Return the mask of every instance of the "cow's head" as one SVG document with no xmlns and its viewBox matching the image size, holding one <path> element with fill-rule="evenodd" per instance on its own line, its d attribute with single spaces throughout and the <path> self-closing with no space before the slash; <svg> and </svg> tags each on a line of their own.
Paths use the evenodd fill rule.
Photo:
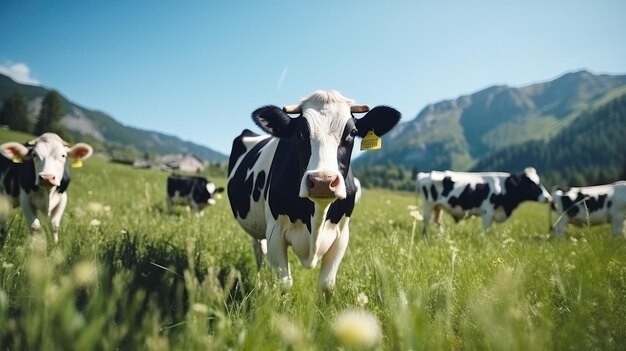
<svg viewBox="0 0 626 351">
<path fill-rule="evenodd" d="M 216 199 L 221 196 L 220 194 L 224 191 L 224 187 L 217 187 L 213 182 L 207 181 L 205 186 L 202 186 L 195 188 L 197 198 L 199 207 L 203 208 L 209 205 L 216 205 Z"/>
<path fill-rule="evenodd" d="M 521 175 L 514 175 L 512 176 L 515 186 L 522 195 L 525 200 L 532 200 L 540 202 L 552 202 L 552 197 L 542 184 L 541 185 L 539 176 L 535 168 L 531 167 L 527 167 Z"/>
<path fill-rule="evenodd" d="M 287 106 L 281 109 L 275 106 L 265 106 L 253 111 L 252 116 L 255 123 L 266 132 L 278 138 L 295 138 L 300 165 L 301 177 L 299 196 L 317 202 L 331 202 L 337 199 L 344 199 L 347 195 L 345 182 L 350 165 L 350 160 L 355 138 L 365 136 L 370 130 L 381 137 L 397 124 L 402 114 L 389 106 L 378 106 L 370 110 L 367 105 L 357 105 L 354 101 L 343 96 L 338 91 L 317 91 L 297 105 Z M 362 118 L 356 118 L 352 113 L 366 113 Z M 293 118 L 288 114 L 300 115 Z"/>
<path fill-rule="evenodd" d="M 68 158 L 73 162 L 79 162 L 86 159 L 92 155 L 93 151 L 92 147 L 88 144 L 80 143 L 70 147 L 56 134 L 52 133 L 45 133 L 39 137 L 26 143 L 25 145 L 17 142 L 8 142 L 0 145 L 0 152 L 4 156 L 16 162 L 20 162 L 24 160 L 33 162 L 35 171 L 35 185 L 54 186 L 59 186 L 64 175 L 66 163 Z"/>
</svg>

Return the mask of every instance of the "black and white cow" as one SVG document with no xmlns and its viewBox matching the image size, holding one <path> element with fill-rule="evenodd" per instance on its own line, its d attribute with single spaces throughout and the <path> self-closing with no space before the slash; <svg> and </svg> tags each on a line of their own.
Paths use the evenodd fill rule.
<svg viewBox="0 0 626 351">
<path fill-rule="evenodd" d="M 433 171 L 429 173 L 417 173 L 417 187 L 424 199 L 424 222 L 423 233 L 427 232 L 432 211 L 440 232 L 442 231 L 441 214 L 442 209 L 449 213 L 457 222 L 466 217 L 475 215 L 482 216 L 483 225 L 484 229 L 488 229 L 493 221 L 502 222 L 509 218 L 513 211 L 524 201 L 550 202 L 551 198 L 548 192 L 540 183 L 539 176 L 534 168 L 528 167 L 520 175 L 501 172 L 486 172 L 482 173 L 474 172 Z"/>
<path fill-rule="evenodd" d="M 326 294 L 333 291 L 338 268 L 346 250 L 349 238 L 349 220 L 354 207 L 356 189 L 350 166 L 351 153 L 356 137 L 363 137 L 370 130 L 381 136 L 393 128 L 400 119 L 400 113 L 391 107 L 379 106 L 374 108 L 361 118 L 357 118 L 352 114 L 366 112 L 370 109 L 364 105 L 358 105 L 338 92 L 332 91 L 317 91 L 296 105 L 279 108 L 275 106 L 264 106 L 252 112 L 252 119 L 259 127 L 271 135 L 261 135 L 245 130 L 234 140 L 229 162 L 227 189 L 232 210 L 236 219 L 246 232 L 252 236 L 253 246 L 259 267 L 266 252 L 270 265 L 278 270 L 279 278 L 287 285 L 291 285 L 292 280 L 286 249 L 291 246 L 305 268 L 314 268 L 321 259 L 321 270 L 317 287 Z M 292 119 L 288 114 L 299 115 Z"/>
<path fill-rule="evenodd" d="M 173 213 L 173 205 L 187 205 L 199 214 L 208 206 L 216 204 L 216 200 L 225 189 L 222 187 L 218 187 L 212 182 L 203 177 L 197 176 L 185 176 L 173 174 L 167 177 L 167 204 L 169 212 Z"/>
<path fill-rule="evenodd" d="M 0 145 L 0 174 L 3 194 L 8 195 L 14 206 L 20 205 L 28 225 L 33 231 L 41 229 L 41 224 L 36 215 L 37 209 L 50 217 L 53 234 L 54 242 L 58 242 L 58 233 L 62 216 L 66 207 L 68 199 L 67 189 L 70 182 L 67 160 L 70 159 L 73 164 L 77 165 L 92 155 L 93 149 L 89 144 L 79 143 L 69 148 L 57 134 L 51 133 L 46 133 L 27 143 L 9 142 Z"/>
<path fill-rule="evenodd" d="M 610 184 L 586 187 L 573 187 L 566 191 L 559 189 L 552 190 L 552 196 L 554 200 L 552 208 L 558 212 L 561 216 L 554 227 L 554 231 L 558 234 L 562 234 L 565 230 L 568 223 L 578 226 L 599 224 L 608 222 L 611 223 L 613 235 L 619 235 L 623 233 L 625 216 L 626 216 L 626 181 L 619 181 Z"/>
</svg>

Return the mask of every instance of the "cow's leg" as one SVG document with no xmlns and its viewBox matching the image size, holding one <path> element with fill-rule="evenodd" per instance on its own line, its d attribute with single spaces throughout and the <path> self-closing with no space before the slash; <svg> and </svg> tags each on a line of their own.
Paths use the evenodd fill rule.
<svg viewBox="0 0 626 351">
<path fill-rule="evenodd" d="M 36 210 L 30 203 L 29 199 L 28 194 L 22 192 L 20 195 L 20 206 L 22 210 L 27 223 L 32 233 L 41 229 L 41 225 L 39 220 L 36 216 Z"/>
<path fill-rule="evenodd" d="M 491 225 L 493 221 L 494 211 L 494 209 L 489 208 L 483 210 L 482 218 L 483 228 L 486 232 L 488 230 Z"/>
<path fill-rule="evenodd" d="M 283 238 L 283 234 L 279 227 L 275 225 L 268 226 L 266 235 L 267 241 L 267 255 L 270 266 L 277 270 L 278 276 L 281 282 L 285 285 L 289 287 L 292 285 L 292 281 L 287 253 L 287 244 Z"/>
<path fill-rule="evenodd" d="M 611 215 L 611 221 L 612 231 L 615 237 L 623 234 L 624 223 L 625 217 L 624 213 L 620 211 L 614 211 L 616 212 Z"/>
<path fill-rule="evenodd" d="M 560 236 L 563 234 L 569 221 L 569 218 L 567 214 L 563 214 L 559 219 L 557 223 L 555 224 L 553 229 L 555 233 L 556 234 Z"/>
<path fill-rule="evenodd" d="M 53 233 L 53 237 L 54 243 L 58 243 L 59 239 L 58 238 L 58 234 L 60 226 L 61 219 L 67 204 L 67 196 L 61 196 L 61 198 L 58 205 L 52 210 L 50 214 L 51 218 L 51 224 Z"/>
<path fill-rule="evenodd" d="M 425 203 L 423 210 L 423 229 L 422 231 L 423 235 L 427 235 L 430 220 L 432 209 L 433 211 L 433 205 L 426 202 Z"/>
<path fill-rule="evenodd" d="M 168 212 L 170 215 L 173 214 L 173 207 L 172 198 L 169 196 L 168 196 L 166 201 Z"/>
<path fill-rule="evenodd" d="M 267 240 L 263 239 L 259 240 L 255 238 L 251 238 L 253 248 L 255 255 L 257 266 L 259 270 L 262 266 L 264 258 L 267 253 Z"/>
<path fill-rule="evenodd" d="M 349 227 L 347 222 L 341 230 L 339 235 L 335 240 L 329 249 L 323 257 L 320 272 L 318 283 L 318 288 L 327 298 L 331 296 L 334 291 L 337 271 L 347 248 L 349 239 Z"/>
<path fill-rule="evenodd" d="M 433 219 L 434 221 L 437 225 L 437 229 L 439 234 L 442 235 L 444 231 L 443 229 L 442 220 L 442 210 L 440 206 L 435 206 L 433 209 Z"/>
</svg>

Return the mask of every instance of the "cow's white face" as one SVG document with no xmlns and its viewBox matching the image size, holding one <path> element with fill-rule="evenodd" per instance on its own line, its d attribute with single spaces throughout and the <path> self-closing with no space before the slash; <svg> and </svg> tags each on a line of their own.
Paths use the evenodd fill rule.
<svg viewBox="0 0 626 351">
<path fill-rule="evenodd" d="M 64 174 L 66 161 L 67 161 L 68 151 L 60 137 L 55 134 L 50 134 L 46 133 L 40 137 L 32 148 L 30 153 L 34 163 L 36 176 L 35 185 L 59 186 Z"/>
<path fill-rule="evenodd" d="M 52 186 L 59 186 L 64 175 L 66 162 L 68 158 L 75 160 L 83 160 L 91 156 L 93 149 L 89 145 L 82 143 L 76 144 L 71 148 L 67 147 L 62 139 L 57 134 L 51 133 L 45 133 L 25 146 L 16 142 L 5 143 L 0 146 L 0 151 L 6 157 L 15 161 L 22 159 L 32 160 L 35 168 L 35 185 Z"/>
<path fill-rule="evenodd" d="M 350 109 L 350 105 L 345 103 L 324 104 L 314 101 L 302 103 L 302 115 L 307 122 L 309 133 L 310 155 L 306 169 L 301 181 L 299 196 L 305 198 L 335 198 L 342 199 L 346 198 L 345 174 L 342 174 L 339 165 L 339 157 L 350 157 L 356 133 L 356 129 Z M 346 126 L 350 129 L 346 134 Z"/>
<path fill-rule="evenodd" d="M 536 201 L 543 202 L 551 202 L 554 200 L 550 194 L 541 183 L 539 176 L 535 168 L 531 167 L 527 167 L 524 171 L 524 173 L 528 179 L 529 179 L 535 184 L 536 184 L 539 189 L 540 193 Z"/>
<path fill-rule="evenodd" d="M 400 113 L 394 109 L 386 106 L 378 106 L 361 118 L 354 117 L 352 113 L 368 112 L 369 108 L 365 105 L 356 105 L 354 101 L 343 96 L 338 91 L 317 91 L 297 105 L 290 106 L 280 109 L 275 106 L 264 106 L 253 112 L 253 119 L 257 125 L 270 134 L 279 138 L 295 140 L 294 146 L 297 150 L 299 162 L 298 176 L 300 181 L 299 196 L 321 204 L 328 204 L 337 199 L 345 199 L 347 195 L 345 180 L 349 173 L 350 161 L 354 141 L 357 136 L 364 137 L 371 129 L 380 137 L 393 128 L 400 118 Z M 301 115 L 292 119 L 287 113 Z"/>
</svg>

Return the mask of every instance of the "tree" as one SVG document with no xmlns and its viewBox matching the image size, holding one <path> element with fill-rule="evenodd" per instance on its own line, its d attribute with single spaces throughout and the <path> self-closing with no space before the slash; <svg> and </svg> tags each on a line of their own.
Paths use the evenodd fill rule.
<svg viewBox="0 0 626 351">
<path fill-rule="evenodd" d="M 30 133 L 32 130 L 32 125 L 28 117 L 26 98 L 25 97 L 21 90 L 17 90 L 8 98 L 4 101 L 2 109 L 0 112 L 0 124 L 7 125 L 13 130 L 26 132 Z"/>
<path fill-rule="evenodd" d="M 53 90 L 51 90 L 45 97 L 42 103 L 41 108 L 34 132 L 37 136 L 47 132 L 54 132 L 58 134 L 63 134 L 63 132 L 60 123 L 63 111 L 63 102 L 59 93 Z"/>
</svg>

